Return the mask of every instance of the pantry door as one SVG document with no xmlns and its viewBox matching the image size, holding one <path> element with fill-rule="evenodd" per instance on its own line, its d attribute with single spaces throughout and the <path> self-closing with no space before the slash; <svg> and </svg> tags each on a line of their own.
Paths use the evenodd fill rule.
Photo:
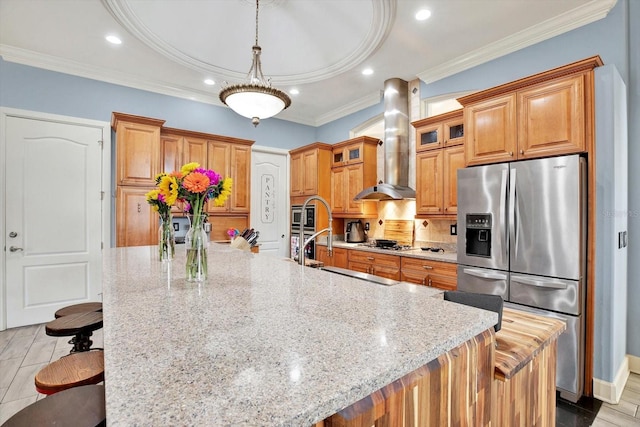
<svg viewBox="0 0 640 427">
<path fill-rule="evenodd" d="M 271 148 L 254 146 L 252 150 L 251 185 L 251 227 L 260 232 L 258 243 L 260 244 L 260 253 L 270 253 L 284 258 L 288 258 L 289 213 L 288 151 Z"/>
<path fill-rule="evenodd" d="M 103 157 L 103 138 L 110 138 L 101 122 L 91 125 L 58 116 L 52 120 L 3 113 L 4 124 L 5 168 L 4 179 L 5 185 L 4 204 L 5 228 L 3 237 L 5 248 L 4 257 L 6 285 L 6 324 L 8 328 L 52 321 L 56 310 L 70 304 L 101 300 L 101 264 L 103 233 L 103 197 L 110 198 L 102 192 Z"/>
</svg>

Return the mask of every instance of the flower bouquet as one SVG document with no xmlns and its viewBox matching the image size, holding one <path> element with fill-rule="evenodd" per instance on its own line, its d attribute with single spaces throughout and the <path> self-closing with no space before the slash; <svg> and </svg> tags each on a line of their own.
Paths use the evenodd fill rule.
<svg viewBox="0 0 640 427">
<path fill-rule="evenodd" d="M 187 250 L 186 269 L 187 281 L 204 281 L 207 277 L 207 251 L 208 239 L 203 227 L 206 217 L 204 213 L 204 207 L 209 200 L 213 200 L 215 206 L 223 206 L 231 192 L 232 179 L 223 177 L 214 171 L 201 168 L 199 164 L 194 162 L 183 165 L 181 171 L 174 173 L 178 183 L 178 199 L 186 202 L 185 209 L 192 215 L 191 226 L 185 238 L 185 242 Z"/>
<path fill-rule="evenodd" d="M 156 181 L 157 187 L 146 194 L 146 200 L 160 216 L 160 224 L 158 238 L 158 243 L 159 259 L 162 261 L 168 261 L 174 258 L 175 252 L 175 236 L 172 221 L 171 209 L 177 200 L 178 188 L 178 183 L 176 177 L 163 173 L 156 176 Z"/>
</svg>

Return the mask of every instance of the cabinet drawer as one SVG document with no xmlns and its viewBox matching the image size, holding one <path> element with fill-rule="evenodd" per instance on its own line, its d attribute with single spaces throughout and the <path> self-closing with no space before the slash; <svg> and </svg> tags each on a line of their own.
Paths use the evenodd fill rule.
<svg viewBox="0 0 640 427">
<path fill-rule="evenodd" d="M 402 272 L 412 270 L 414 273 L 421 272 L 425 272 L 429 274 L 442 275 L 452 277 L 457 277 L 457 264 L 416 258 L 402 257 Z"/>
<path fill-rule="evenodd" d="M 375 264 L 376 267 L 381 266 L 390 267 L 400 269 L 400 257 L 395 255 L 387 255 L 364 251 L 354 250 L 349 250 L 349 262 L 357 262 L 371 264 Z"/>
</svg>

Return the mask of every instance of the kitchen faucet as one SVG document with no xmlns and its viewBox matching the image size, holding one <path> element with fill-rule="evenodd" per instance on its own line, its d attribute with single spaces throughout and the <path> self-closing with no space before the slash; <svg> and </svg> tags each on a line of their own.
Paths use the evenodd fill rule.
<svg viewBox="0 0 640 427">
<path fill-rule="evenodd" d="M 316 200 L 322 203 L 326 209 L 328 214 L 328 227 L 317 232 L 304 241 L 304 231 L 303 227 L 300 227 L 299 236 L 299 242 L 304 242 L 299 246 L 298 263 L 303 266 L 305 265 L 304 260 L 305 260 L 304 249 L 309 242 L 319 235 L 325 232 L 328 232 L 327 241 L 328 256 L 332 256 L 332 216 L 330 207 L 326 200 L 319 196 L 310 196 L 303 204 L 301 210 L 302 212 L 306 212 L 305 210 L 309 202 Z"/>
</svg>

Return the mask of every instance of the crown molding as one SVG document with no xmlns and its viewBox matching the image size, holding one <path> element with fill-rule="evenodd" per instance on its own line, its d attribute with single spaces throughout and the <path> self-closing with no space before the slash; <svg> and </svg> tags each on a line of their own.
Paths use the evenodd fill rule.
<svg viewBox="0 0 640 427">
<path fill-rule="evenodd" d="M 606 17 L 608 13 L 615 5 L 618 0 L 593 0 L 585 5 L 569 11 L 495 42 L 419 73 L 418 78 L 427 84 L 450 76 L 508 54 L 543 41 Z"/>
<path fill-rule="evenodd" d="M 383 98 L 383 91 L 380 90 L 336 109 L 334 109 L 330 112 L 319 116 L 316 120 L 315 126 L 317 127 L 341 118 L 371 106 L 379 104 Z"/>
</svg>

